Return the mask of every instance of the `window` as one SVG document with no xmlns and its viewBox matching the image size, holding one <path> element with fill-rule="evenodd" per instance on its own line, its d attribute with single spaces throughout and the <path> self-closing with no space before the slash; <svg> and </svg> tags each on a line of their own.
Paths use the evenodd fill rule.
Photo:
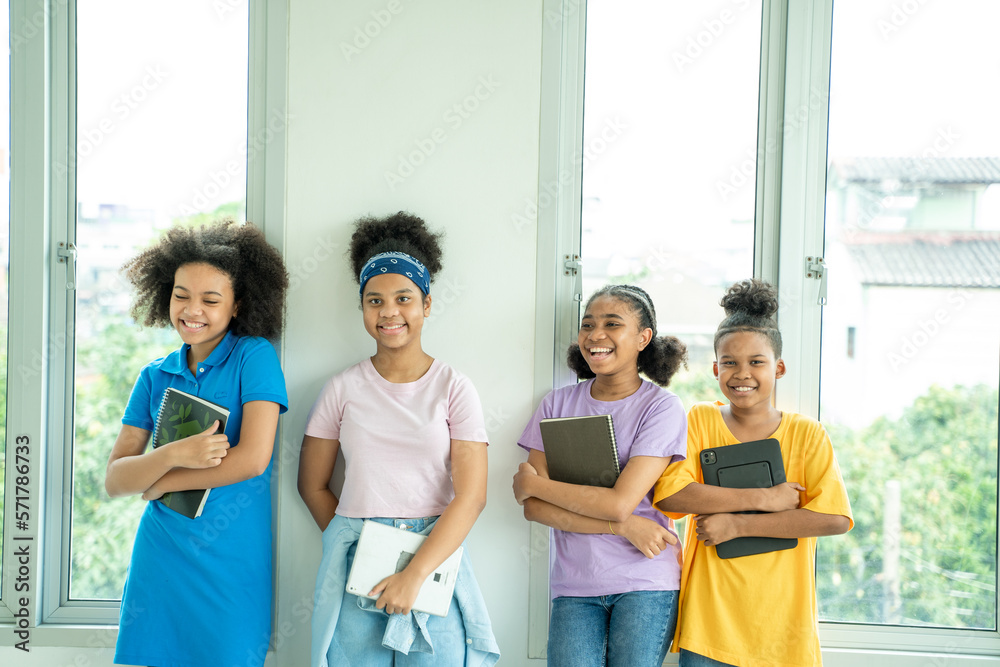
<svg viewBox="0 0 1000 667">
<path fill-rule="evenodd" d="M 28 480 L 22 491 L 32 519 L 13 535 L 14 485 L 22 484 L 11 465 L 5 472 L 8 525 L 3 535 L 4 593 L 14 591 L 8 573 L 20 570 L 16 539 L 32 544 L 18 598 L 0 603 L 0 623 L 16 614 L 55 646 L 113 646 L 118 604 L 141 501 L 108 499 L 103 488 L 104 469 L 129 391 L 141 365 L 178 345 L 168 332 L 137 330 L 126 317 L 128 296 L 116 272 L 122 261 L 171 224 L 196 224 L 222 214 L 274 221 L 264 233 L 280 237 L 283 169 L 284 84 L 268 71 L 283 72 L 285 8 L 264 2 L 102 3 L 36 3 L 19 1 L 10 3 L 10 67 L 10 88 L 11 168 L 7 170 L 6 134 L 2 143 L 5 204 L 9 175 L 12 253 L 8 253 L 6 212 L 3 219 L 2 256 L 9 269 L 11 329 L 3 352 L 20 361 L 9 378 L 17 390 L 6 395 L 6 429 L 26 442 Z M 67 628 L 73 624 L 109 624 L 107 633 Z M 12 440 L 2 454 L 12 464 L 19 445 Z M 248 80 L 257 76 L 252 100 Z M 134 29 L 155 23 L 156 31 Z"/>
<path fill-rule="evenodd" d="M 10 75 L 9 57 L 6 57 L 0 67 L 0 123 L 4 129 L 0 134 L 0 261 L 2 261 L 2 274 L 0 274 L 0 324 L 0 443 L 6 442 L 6 433 L 8 357 L 7 349 L 8 325 L 9 248 L 10 176 L 10 137 L 9 133 L 10 123 Z M 4 535 L 5 479 L 5 449 L 0 445 L 0 538 Z M 4 35 L 9 33 L 8 23 L 10 14 L 8 1 L 0 4 L 0 30 Z M 0 540 L 0 581 L 3 575 L 3 539 Z"/>
<path fill-rule="evenodd" d="M 820 414 L 835 443 L 852 498 L 856 528 L 841 539 L 820 541 L 817 575 L 821 616 L 830 621 L 987 630 L 997 629 L 997 415 L 1000 354 L 1000 142 L 994 117 L 982 110 L 1000 103 L 996 87 L 984 84 L 996 55 L 986 26 L 1000 19 L 996 3 L 965 0 L 941 6 L 838 0 L 834 7 L 825 257 L 830 268 L 828 305 L 824 308 Z"/>
<path fill-rule="evenodd" d="M 551 247 L 560 269 L 551 283 L 540 267 L 538 322 L 552 321 L 555 341 L 549 374 L 536 374 L 536 394 L 570 380 L 559 371 L 567 334 L 578 320 L 578 298 L 613 277 L 651 286 L 676 279 L 681 287 L 656 299 L 691 314 L 716 303 L 725 284 L 751 273 L 777 283 L 781 294 L 780 322 L 790 371 L 778 385 L 778 406 L 824 419 L 839 454 L 859 527 L 846 536 L 820 540 L 817 570 L 822 640 L 833 664 L 847 664 L 872 650 L 901 651 L 894 664 L 922 664 L 936 651 L 958 664 L 997 652 L 997 417 L 1000 335 L 997 296 L 1000 285 L 1000 189 L 995 90 L 985 83 L 995 58 L 986 29 L 997 20 L 995 3 L 837 2 L 719 2 L 688 7 L 552 0 L 546 4 L 546 40 L 543 55 L 542 163 L 539 187 L 539 257 Z M 529 657 L 543 658 L 548 602 L 545 586 L 547 531 L 532 531 Z M 713 332 L 722 314 L 717 308 L 676 331 L 692 348 L 692 376 L 697 375 L 702 336 Z M 664 237 L 676 250 L 659 276 L 647 261 Z M 554 194 L 547 188 L 574 159 L 573 146 L 581 169 Z M 698 386 L 679 377 L 676 388 L 686 402 L 700 399 Z M 625 43 L 603 55 L 596 44 L 626 30 Z M 730 250 L 732 273 L 704 270 Z M 581 283 L 567 289 L 576 264 L 582 254 Z M 712 90 L 750 78 L 753 89 Z M 682 245 L 684 236 L 701 234 L 711 244 Z M 715 59 L 724 60 L 727 73 L 712 81 Z M 544 296 L 554 295 L 554 315 L 546 321 Z M 558 101 L 546 102 L 546 90 L 558 90 Z M 637 73 L 636 59 L 656 73 Z M 684 145 L 703 151 L 689 158 Z M 560 118 L 558 132 L 547 123 Z"/>
<path fill-rule="evenodd" d="M 632 0 L 626 3 L 593 0 L 587 4 L 586 64 L 582 147 L 579 160 L 582 171 L 582 231 L 583 299 L 605 283 L 633 283 L 647 290 L 658 312 L 659 333 L 679 336 L 689 347 L 689 370 L 680 372 L 670 385 L 687 402 L 718 398 L 717 386 L 711 381 L 712 341 L 722 312 L 717 303 L 728 284 L 753 273 L 758 113 L 762 7 L 760 2 L 666 3 L 649 0 Z M 706 136 L 718 150 L 705 150 Z"/>
<path fill-rule="evenodd" d="M 73 386 L 73 496 L 68 599 L 120 599 L 133 539 L 144 502 L 138 497 L 108 500 L 104 491 L 104 474 L 109 448 L 119 431 L 121 414 L 140 367 L 178 346 L 175 332 L 137 328 L 127 313 L 130 294 L 117 272 L 123 263 L 172 224 L 198 224 L 224 214 L 245 220 L 247 133 L 248 6 L 243 2 L 220 14 L 220 5 L 191 1 L 154 5 L 130 2 L 81 3 L 77 11 L 76 146 L 70 157 L 76 168 L 75 237 L 76 256 L 75 317 L 76 350 Z M 155 23 L 160 27 L 155 32 L 130 30 L 128 26 Z"/>
</svg>

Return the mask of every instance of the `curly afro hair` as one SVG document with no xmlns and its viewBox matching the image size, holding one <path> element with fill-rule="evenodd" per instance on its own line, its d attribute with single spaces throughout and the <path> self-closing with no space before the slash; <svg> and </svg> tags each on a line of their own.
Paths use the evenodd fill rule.
<svg viewBox="0 0 1000 667">
<path fill-rule="evenodd" d="M 596 291 L 588 300 L 585 310 L 599 297 L 608 296 L 629 305 L 638 319 L 640 331 L 649 327 L 653 332 L 653 339 L 639 354 L 637 363 L 638 371 L 657 384 L 666 387 L 674 375 L 683 364 L 686 368 L 687 354 L 686 345 L 674 336 L 656 336 L 657 329 L 655 310 L 651 298 L 642 288 L 632 285 L 608 285 Z M 578 343 L 572 343 L 567 352 L 567 364 L 580 380 L 592 378 L 596 376 L 584 359 Z"/>
<path fill-rule="evenodd" d="M 266 241 L 262 231 L 249 223 L 241 224 L 230 218 L 225 218 L 197 228 L 173 227 L 160 240 L 125 263 L 122 268 L 125 279 L 134 287 L 135 292 L 129 312 L 140 325 L 153 327 L 171 325 L 169 312 L 175 274 L 180 265 L 196 263 L 209 264 L 229 276 L 239 308 L 237 316 L 230 321 L 229 329 L 239 336 L 259 336 L 276 341 L 283 329 L 285 301 L 289 280 L 281 254 Z"/>
<path fill-rule="evenodd" d="M 383 218 L 367 216 L 358 219 L 349 244 L 348 255 L 355 282 L 359 282 L 362 268 L 368 260 L 377 254 L 394 251 L 406 253 L 420 261 L 430 272 L 431 280 L 442 267 L 441 261 L 443 254 L 440 243 L 444 233 L 431 233 L 422 219 L 407 212 L 401 211 Z"/>
<path fill-rule="evenodd" d="M 782 338 L 775 318 L 779 305 L 778 291 L 769 283 L 756 279 L 744 279 L 731 286 L 719 303 L 724 309 L 726 316 L 717 329 L 714 340 L 714 348 L 717 352 L 721 340 L 727 335 L 738 332 L 752 332 L 761 334 L 767 339 L 775 354 L 776 358 L 780 358 L 782 350 Z"/>
</svg>

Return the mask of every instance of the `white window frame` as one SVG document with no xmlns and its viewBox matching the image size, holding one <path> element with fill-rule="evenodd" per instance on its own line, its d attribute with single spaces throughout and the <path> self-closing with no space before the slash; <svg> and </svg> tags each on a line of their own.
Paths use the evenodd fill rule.
<svg viewBox="0 0 1000 667">
<path fill-rule="evenodd" d="M 805 257 L 823 255 L 833 0 L 764 0 L 761 42 L 758 154 L 754 263 L 754 275 L 776 283 L 783 301 L 780 322 L 790 371 L 778 386 L 776 400 L 780 408 L 818 417 L 822 307 L 819 303 L 820 282 L 805 276 Z M 580 253 L 582 170 L 573 168 L 573 155 L 582 141 L 586 0 L 548 0 L 544 3 L 539 194 L 552 192 L 552 183 L 559 184 L 554 206 L 538 207 L 538 239 L 535 397 L 537 401 L 553 388 L 573 381 L 561 360 L 568 340 L 574 338 L 580 310 L 571 281 L 561 269 L 564 256 Z M 1000 664 L 1000 633 L 993 631 L 821 623 L 820 634 L 826 665 L 857 665 L 859 660 L 886 666 Z M 548 623 L 548 528 L 534 523 L 530 529 L 528 658 L 544 658 Z"/>
<path fill-rule="evenodd" d="M 60 259 L 58 250 L 75 241 L 75 152 L 75 0 L 11 0 L 11 100 L 11 187 L 10 282 L 7 419 L 5 527 L 15 527 L 15 438 L 27 435 L 31 440 L 30 531 L 18 531 L 18 537 L 31 537 L 29 592 L 16 592 L 18 564 L 9 529 L 5 539 L 0 623 L 12 623 L 23 610 L 18 600 L 26 595 L 32 646 L 113 648 L 116 641 L 120 602 L 69 600 L 72 452 L 74 399 L 74 290 L 65 288 L 72 264 Z M 249 0 L 247 218 L 262 228 L 267 239 L 281 251 L 284 247 L 285 139 L 288 122 L 285 91 L 288 0 Z M 0 646 L 18 642 L 16 634 L 0 633 Z M 19 30 L 31 30 L 32 39 L 14 40 Z M 288 549 L 277 549 L 276 565 Z M 276 476 L 281 469 L 280 458 L 275 465 Z"/>
</svg>

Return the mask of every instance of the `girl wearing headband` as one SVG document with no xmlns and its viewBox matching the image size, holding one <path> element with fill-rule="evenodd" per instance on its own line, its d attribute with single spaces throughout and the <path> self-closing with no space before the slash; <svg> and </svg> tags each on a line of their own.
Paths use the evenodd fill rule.
<svg viewBox="0 0 1000 667">
<path fill-rule="evenodd" d="M 358 283 L 364 326 L 376 343 L 375 354 L 333 377 L 323 388 L 309 416 L 300 458 L 299 492 L 323 534 L 324 553 L 317 580 L 312 643 L 312 665 L 492 665 L 500 658 L 484 603 L 465 551 L 449 613 L 443 618 L 412 610 L 417 593 L 428 576 L 462 544 L 486 503 L 487 441 L 483 412 L 475 388 L 466 377 L 421 349 L 421 330 L 431 311 L 431 276 L 441 269 L 440 234 L 431 234 L 420 218 L 401 212 L 385 219 L 363 218 L 357 222 L 348 253 Z M 385 578 L 369 593 L 374 599 L 345 593 L 345 584 L 365 518 L 428 536 L 402 570 Z M 339 499 L 329 487 L 339 450 L 346 461 L 344 486 Z"/>
<path fill-rule="evenodd" d="M 686 449 L 686 418 L 679 397 L 663 388 L 686 358 L 686 346 L 673 336 L 657 336 L 655 310 L 647 292 L 636 286 L 609 285 L 592 295 L 586 306 L 577 342 L 569 348 L 568 364 L 583 382 L 555 390 L 545 397 L 517 443 L 528 451 L 528 461 L 520 465 L 513 484 L 515 499 L 524 506 L 524 518 L 553 527 L 550 581 L 552 601 L 547 657 L 549 666 L 657 667 L 661 665 L 674 631 L 680 575 L 680 549 L 672 521 L 651 507 L 653 486 L 670 461 L 683 459 Z M 550 480 L 539 425 L 540 419 L 611 414 L 621 470 L 613 488 L 569 484 Z"/>
</svg>

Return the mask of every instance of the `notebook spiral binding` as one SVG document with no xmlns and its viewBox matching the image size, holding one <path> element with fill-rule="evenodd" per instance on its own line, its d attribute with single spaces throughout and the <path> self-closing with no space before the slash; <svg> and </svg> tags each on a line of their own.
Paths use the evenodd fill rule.
<svg viewBox="0 0 1000 667">
<path fill-rule="evenodd" d="M 154 422 L 153 438 L 152 439 L 154 448 L 158 445 L 159 435 L 162 419 L 167 407 L 169 397 L 171 393 L 171 389 L 169 386 L 164 392 L 159 405 Z"/>
<path fill-rule="evenodd" d="M 612 417 L 611 415 L 607 415 L 607 424 L 609 432 L 610 441 L 612 445 L 612 451 L 614 459 L 614 469 L 619 475 L 621 472 L 619 460 L 619 455 Z"/>
</svg>

